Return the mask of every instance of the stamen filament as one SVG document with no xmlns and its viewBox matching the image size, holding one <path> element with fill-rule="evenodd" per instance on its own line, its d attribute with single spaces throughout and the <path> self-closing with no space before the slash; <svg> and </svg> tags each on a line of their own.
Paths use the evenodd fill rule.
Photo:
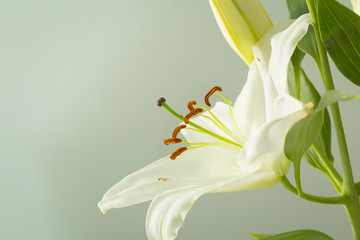
<svg viewBox="0 0 360 240">
<path fill-rule="evenodd" d="M 201 114 L 200 116 L 206 117 L 206 118 L 210 120 L 216 125 L 223 131 L 233 139 L 238 142 L 243 142 L 243 139 L 238 136 L 235 134 L 220 121 L 212 112 L 212 111 L 204 107 L 196 106 L 198 108 L 208 111 L 210 114 L 220 125 L 216 124 L 214 120 L 209 117 L 206 116 Z"/>
<path fill-rule="evenodd" d="M 199 130 L 204 133 L 214 137 L 223 141 L 227 143 L 232 144 L 238 147 L 242 148 L 243 147 L 239 144 L 231 140 L 221 136 L 206 129 L 196 124 L 191 121 L 189 121 L 188 124 L 193 127 Z M 184 117 L 176 112 L 164 102 L 161 102 L 161 105 L 169 112 L 182 121 L 184 121 Z"/>
<path fill-rule="evenodd" d="M 233 103 L 221 94 L 217 92 L 214 93 L 216 94 L 223 98 L 224 101 L 228 104 L 229 108 L 229 110 L 233 123 L 241 137 L 245 139 L 243 140 L 246 141 L 246 137 L 242 132 L 238 126 L 235 120 L 232 109 L 231 104 Z"/>
<path fill-rule="evenodd" d="M 225 147 L 236 151 L 240 151 L 240 149 L 238 147 L 234 146 L 231 144 L 222 142 L 204 143 L 196 143 L 184 142 L 180 142 L 183 144 L 191 146 L 187 149 L 194 149 L 202 147 L 210 146 L 214 146 Z"/>
</svg>

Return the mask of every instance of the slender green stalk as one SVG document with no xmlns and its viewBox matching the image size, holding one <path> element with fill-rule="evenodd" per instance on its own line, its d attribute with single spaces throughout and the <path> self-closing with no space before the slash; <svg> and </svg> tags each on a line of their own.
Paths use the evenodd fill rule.
<svg viewBox="0 0 360 240">
<path fill-rule="evenodd" d="M 318 196 L 306 193 L 303 192 L 300 197 L 306 200 L 318 203 L 329 204 L 344 204 L 345 199 L 344 196 L 328 197 L 326 197 Z M 299 196 L 296 187 L 293 186 L 290 182 L 285 175 L 282 178 L 281 182 L 286 189 L 292 193 L 298 196 Z"/>
<path fill-rule="evenodd" d="M 342 190 L 342 188 L 343 180 L 341 176 L 328 159 L 325 155 L 320 149 L 320 148 L 316 142 L 314 142 L 312 146 L 313 149 L 319 158 L 324 167 L 329 174 L 329 177 L 330 179 L 333 183 L 336 189 L 340 194 Z"/>
<path fill-rule="evenodd" d="M 343 189 L 342 193 L 346 198 L 346 202 L 344 203 L 352 228 L 354 236 L 356 240 L 360 240 L 360 205 L 357 190 L 355 184 L 351 166 L 345 135 L 338 103 L 330 105 L 331 112 L 334 123 L 335 128 L 340 152 L 341 161 L 343 170 Z M 326 90 L 331 90 L 335 89 L 327 56 L 326 50 L 321 41 L 319 29 L 317 23 L 316 6 L 314 0 L 307 0 L 308 7 L 310 12 L 312 16 L 320 58 L 321 64 L 321 73 Z"/>
</svg>

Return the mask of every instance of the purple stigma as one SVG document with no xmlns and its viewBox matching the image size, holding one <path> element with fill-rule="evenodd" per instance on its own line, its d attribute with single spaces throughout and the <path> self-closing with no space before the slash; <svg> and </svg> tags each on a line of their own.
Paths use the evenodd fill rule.
<svg viewBox="0 0 360 240">
<path fill-rule="evenodd" d="M 159 98 L 157 102 L 157 106 L 161 107 L 163 102 L 166 102 L 166 99 L 164 97 L 160 97 L 162 98 Z"/>
</svg>

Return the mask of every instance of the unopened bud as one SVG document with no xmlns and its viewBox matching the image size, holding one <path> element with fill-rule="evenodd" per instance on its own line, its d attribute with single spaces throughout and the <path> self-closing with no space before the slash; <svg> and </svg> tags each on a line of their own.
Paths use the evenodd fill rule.
<svg viewBox="0 0 360 240">
<path fill-rule="evenodd" d="M 209 0 L 213 12 L 220 29 L 226 40 L 236 53 L 250 66 L 254 58 L 252 50 L 252 46 L 256 44 L 273 25 L 270 18 L 259 0 Z"/>
</svg>

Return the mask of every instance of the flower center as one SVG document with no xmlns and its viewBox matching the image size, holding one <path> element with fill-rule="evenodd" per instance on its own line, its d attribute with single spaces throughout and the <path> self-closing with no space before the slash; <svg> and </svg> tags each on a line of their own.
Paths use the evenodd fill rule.
<svg viewBox="0 0 360 240">
<path fill-rule="evenodd" d="M 172 137 L 164 140 L 165 145 L 182 143 L 190 147 L 181 147 L 176 150 L 171 154 L 170 158 L 173 160 L 185 151 L 189 149 L 194 149 L 202 147 L 211 146 L 216 146 L 228 148 L 239 151 L 243 148 L 243 143 L 246 142 L 246 138 L 241 132 L 237 125 L 232 111 L 231 102 L 221 94 L 218 92 L 223 90 L 217 86 L 213 88 L 205 95 L 204 100 L 207 106 L 212 107 L 209 99 L 213 94 L 217 94 L 228 104 L 231 120 L 237 131 L 236 133 L 228 128 L 210 109 L 197 105 L 196 101 L 192 100 L 187 105 L 189 112 L 185 117 L 179 114 L 166 104 L 166 99 L 162 97 L 158 100 L 157 105 L 164 108 L 176 117 L 185 123 L 176 127 L 173 131 Z M 181 139 L 177 137 L 178 133 L 183 129 L 187 129 L 209 135 L 219 140 L 219 142 L 201 142 L 195 143 L 185 142 Z M 198 115 L 201 117 L 205 118 L 213 123 L 224 134 L 220 135 L 208 129 L 202 127 L 190 120 L 192 118 Z M 205 111 L 208 112 L 208 115 L 200 114 Z"/>
</svg>

